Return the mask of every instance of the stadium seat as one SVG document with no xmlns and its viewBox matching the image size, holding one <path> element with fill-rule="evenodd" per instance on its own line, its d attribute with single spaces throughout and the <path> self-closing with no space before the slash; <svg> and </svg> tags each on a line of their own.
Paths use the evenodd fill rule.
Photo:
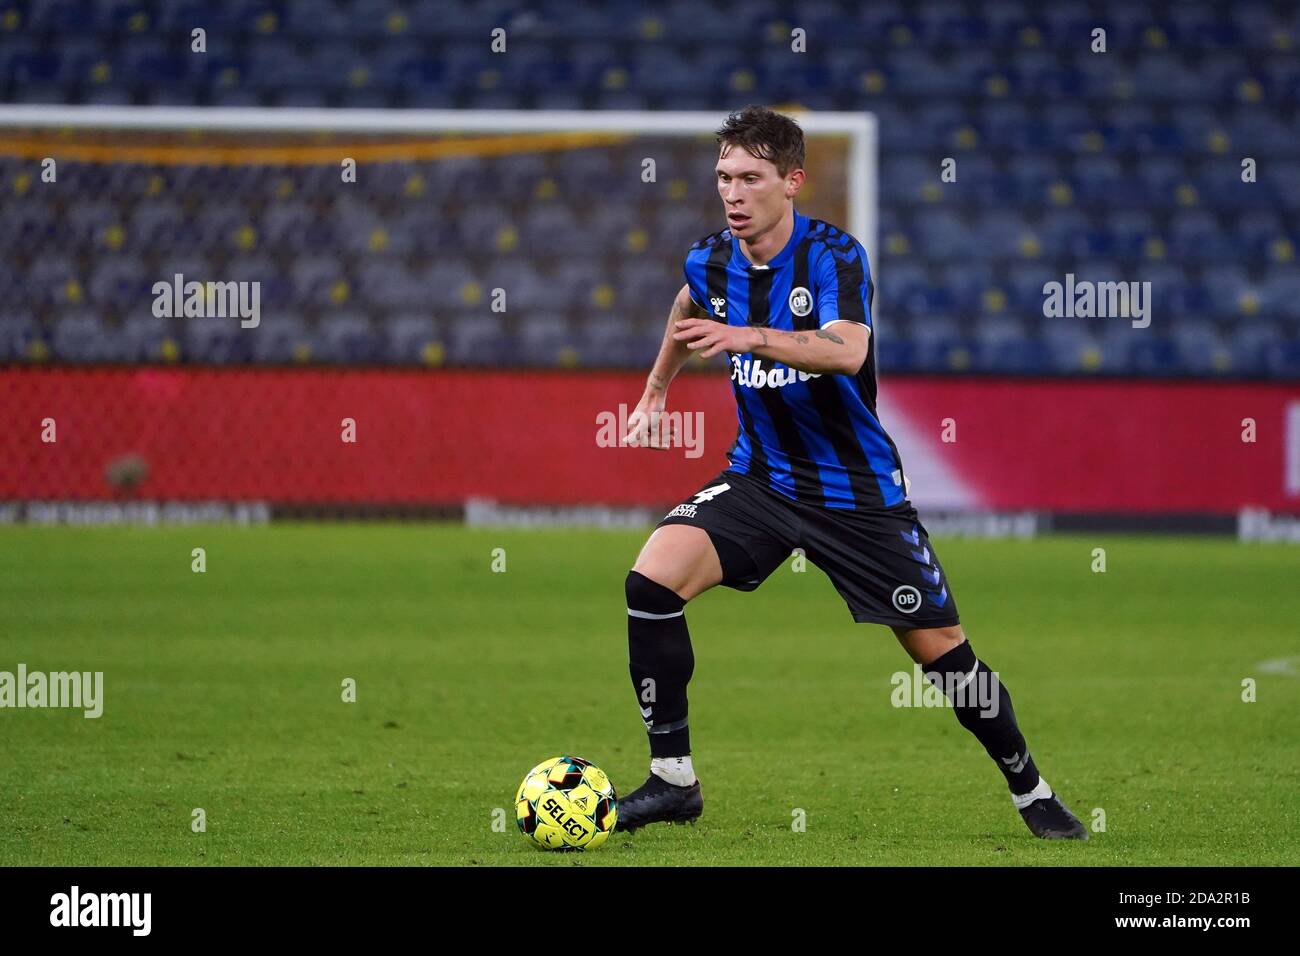
<svg viewBox="0 0 1300 956">
<path fill-rule="evenodd" d="M 1287 372 L 1300 301 L 1294 260 L 1300 248 L 1300 137 L 1292 114 L 1300 95 L 1300 19 L 1283 4 L 1231 4 L 957 2 L 848 4 L 815 0 L 792 11 L 773 0 L 639 4 L 555 1 L 500 7 L 461 0 L 175 0 L 29 0 L 0 43 L 0 94 L 7 102 L 219 106 L 725 110 L 746 99 L 876 113 L 879 138 L 879 308 L 892 319 L 879 347 L 895 369 L 1265 376 Z M 2 347 L 22 359 L 36 341 L 58 361 L 92 361 L 117 349 L 126 360 L 252 361 L 494 361 L 486 351 L 492 318 L 457 333 L 464 317 L 484 318 L 492 288 L 505 288 L 511 308 L 498 330 L 518 361 L 634 365 L 653 352 L 687 244 L 721 227 L 715 185 L 694 142 L 667 137 L 636 144 L 361 164 L 358 182 L 339 189 L 337 164 L 59 162 L 58 189 L 42 188 L 27 157 L 0 156 L 0 289 L 15 324 Z M 131 312 L 159 278 L 174 275 L 257 280 L 279 330 L 240 338 Z M 1104 280 L 1147 280 L 1171 328 L 1143 338 L 1100 324 L 1041 321 L 1043 283 L 1092 269 Z M 509 56 L 496 55 L 483 40 L 503 22 L 509 29 Z M 658 182 L 641 183 L 639 162 L 648 148 L 658 160 Z M 1092 54 L 1085 42 L 1097 25 L 1107 29 L 1108 53 Z M 188 53 L 194 23 L 207 29 L 207 53 Z M 814 176 L 808 190 L 830 209 L 842 208 Z M 957 158 L 957 181 L 940 181 L 940 160 Z M 807 30 L 808 53 L 790 49 L 793 28 Z M 1243 157 L 1257 160 L 1256 182 L 1241 181 Z M 97 328 L 115 345 L 89 343 Z"/>
<path fill-rule="evenodd" d="M 434 364 L 440 362 L 443 352 L 443 333 L 440 325 L 432 316 L 420 314 L 395 315 L 388 324 L 387 351 L 387 360 L 397 364 L 415 364 L 419 363 Z"/>
</svg>

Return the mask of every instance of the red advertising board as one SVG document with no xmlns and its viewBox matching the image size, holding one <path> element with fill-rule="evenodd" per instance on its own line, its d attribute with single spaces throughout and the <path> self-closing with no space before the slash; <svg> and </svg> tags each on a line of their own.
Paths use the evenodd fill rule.
<svg viewBox="0 0 1300 956">
<path fill-rule="evenodd" d="M 670 390 L 669 409 L 683 412 L 687 446 L 661 452 L 608 446 L 645 381 L 642 373 L 580 371 L 93 367 L 56 367 L 0 371 L 0 500 L 210 500 L 335 504 L 457 504 L 474 496 L 521 504 L 663 505 L 676 502 L 722 468 L 737 426 L 730 385 L 722 373 L 682 374 Z M 891 378 L 881 392 L 880 415 L 899 447 L 916 504 L 971 509 L 1146 513 L 1196 512 L 1230 514 L 1245 506 L 1300 511 L 1300 384 L 965 378 Z M 127 455 L 147 465 L 144 481 L 127 494 L 111 485 L 105 473 Z"/>
</svg>

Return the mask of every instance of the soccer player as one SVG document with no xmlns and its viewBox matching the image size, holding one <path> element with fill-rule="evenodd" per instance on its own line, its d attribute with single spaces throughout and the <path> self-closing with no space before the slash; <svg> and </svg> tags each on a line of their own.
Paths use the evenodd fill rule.
<svg viewBox="0 0 1300 956">
<path fill-rule="evenodd" d="M 856 621 L 887 625 L 924 674 L 951 699 L 957 720 L 978 739 L 1008 783 L 1012 801 L 1034 836 L 1086 840 L 1088 832 L 1040 775 L 1018 726 L 1008 691 L 973 651 L 960 625 L 955 598 L 906 489 L 901 458 L 878 417 L 870 308 L 874 290 L 865 250 L 853 235 L 797 212 L 793 202 L 805 180 L 803 133 L 791 118 L 753 105 L 730 116 L 716 135 L 720 147 L 715 173 L 728 227 L 693 243 L 685 259 L 685 283 L 672 306 L 664 341 L 624 437 L 628 444 L 665 448 L 675 440 L 657 428 L 670 383 L 692 352 L 707 358 L 728 352 L 740 427 L 725 469 L 658 523 L 626 578 L 630 673 L 650 741 L 651 771 L 646 783 L 619 801 L 618 829 L 631 831 L 653 822 L 694 821 L 703 811 L 702 793 L 692 765 L 686 691 L 695 664 L 683 607 L 715 584 L 752 592 L 798 548 L 830 578 Z M 968 687 L 992 688 L 989 694 L 970 693 Z"/>
</svg>

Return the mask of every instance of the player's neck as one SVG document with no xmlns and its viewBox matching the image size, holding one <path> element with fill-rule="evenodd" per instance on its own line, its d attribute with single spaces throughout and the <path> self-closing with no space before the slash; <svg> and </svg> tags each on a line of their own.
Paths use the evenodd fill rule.
<svg viewBox="0 0 1300 956">
<path fill-rule="evenodd" d="M 791 205 L 776 226 L 760 237 L 755 242 L 750 243 L 743 239 L 738 240 L 743 255 L 754 265 L 765 265 L 777 256 L 783 250 L 793 234 L 794 226 L 794 211 Z"/>
</svg>

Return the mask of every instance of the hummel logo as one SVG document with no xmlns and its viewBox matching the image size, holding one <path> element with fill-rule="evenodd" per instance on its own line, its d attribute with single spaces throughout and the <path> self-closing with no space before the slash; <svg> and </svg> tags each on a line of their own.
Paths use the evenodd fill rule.
<svg viewBox="0 0 1300 956">
<path fill-rule="evenodd" d="M 1013 754 L 1011 758 L 1000 758 L 1003 763 L 1007 765 L 1010 771 L 1014 773 L 1019 773 L 1025 768 L 1029 756 L 1027 752 L 1022 756 L 1018 754 Z"/>
<path fill-rule="evenodd" d="M 720 318 L 726 318 L 726 313 L 727 303 L 725 297 L 710 297 L 710 301 L 716 316 Z"/>
<path fill-rule="evenodd" d="M 641 708 L 641 714 L 643 718 L 647 718 L 651 717 L 652 713 L 652 708 Z"/>
</svg>

